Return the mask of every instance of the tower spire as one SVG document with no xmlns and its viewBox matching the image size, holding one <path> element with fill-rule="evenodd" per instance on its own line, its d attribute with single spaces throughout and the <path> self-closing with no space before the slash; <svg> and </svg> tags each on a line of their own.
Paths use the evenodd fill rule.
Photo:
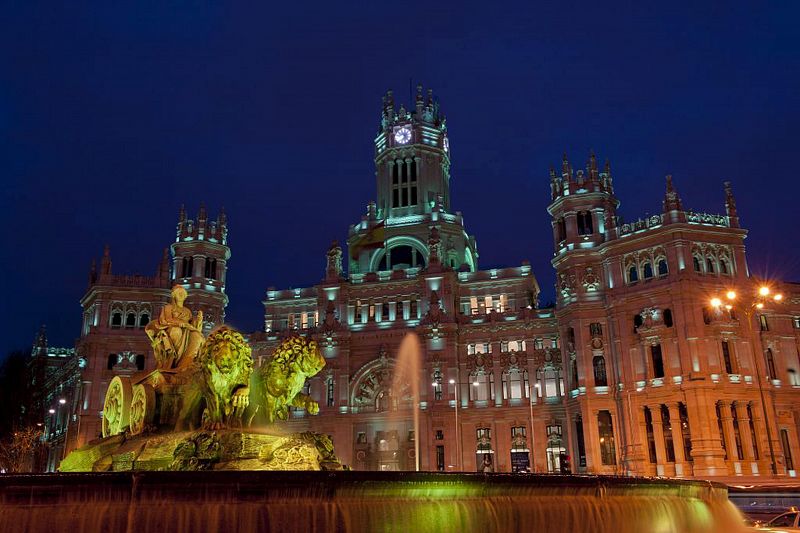
<svg viewBox="0 0 800 533">
<path fill-rule="evenodd" d="M 675 211 L 680 211 L 682 208 L 682 203 L 679 195 L 674 187 L 672 180 L 672 175 L 666 175 L 666 188 L 665 197 L 663 203 L 663 209 L 664 213 Z"/>
<path fill-rule="evenodd" d="M 739 227 L 739 219 L 736 205 L 736 201 L 732 191 L 731 182 L 726 180 L 724 183 L 726 213 L 729 220 L 730 227 Z"/>
</svg>

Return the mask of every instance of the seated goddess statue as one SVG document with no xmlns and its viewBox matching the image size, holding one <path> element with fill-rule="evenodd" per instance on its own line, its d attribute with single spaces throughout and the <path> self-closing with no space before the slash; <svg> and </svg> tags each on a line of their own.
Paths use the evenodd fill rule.
<svg viewBox="0 0 800 533">
<path fill-rule="evenodd" d="M 171 292 L 171 302 L 163 307 L 157 319 L 149 322 L 144 329 L 151 341 L 158 369 L 181 369 L 190 366 L 204 341 L 202 330 L 203 316 L 202 311 L 198 311 L 193 321 L 191 310 L 182 305 L 189 294 L 181 285 L 175 285 Z"/>
</svg>

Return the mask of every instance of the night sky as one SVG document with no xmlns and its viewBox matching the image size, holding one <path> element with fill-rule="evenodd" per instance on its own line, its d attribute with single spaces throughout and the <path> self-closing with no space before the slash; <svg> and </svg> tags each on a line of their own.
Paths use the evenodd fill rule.
<svg viewBox="0 0 800 533">
<path fill-rule="evenodd" d="M 408 2 L 243 3 L 137 2 L 129 9 L 110 2 L 62 7 L 29 1 L 5 3 L 0 18 L 0 176 L 2 180 L 2 352 L 29 346 L 40 324 L 47 324 L 52 345 L 71 345 L 79 333 L 82 297 L 91 260 L 110 244 L 115 273 L 154 274 L 162 249 L 172 243 L 180 204 L 194 216 L 202 200 L 214 215 L 222 204 L 229 214 L 229 323 L 247 332 L 262 328 L 264 289 L 306 286 L 321 280 L 329 241 L 346 239 L 348 225 L 357 222 L 375 191 L 372 141 L 379 125 L 381 95 L 393 88 L 397 102 L 409 102 L 409 81 L 433 88 L 447 117 L 452 150 L 452 208 L 464 212 L 468 231 L 477 237 L 480 267 L 513 266 L 528 258 L 544 291 L 543 302 L 553 299 L 548 171 L 567 151 L 576 169 L 584 166 L 590 150 L 609 160 L 625 219 L 660 212 L 666 174 L 671 173 L 686 208 L 724 213 L 722 181 L 732 180 L 743 225 L 750 229 L 747 258 L 754 273 L 799 280 L 798 224 L 800 95 L 799 2 L 669 2 L 657 10 L 643 1 L 604 7 L 566 3 Z"/>
</svg>

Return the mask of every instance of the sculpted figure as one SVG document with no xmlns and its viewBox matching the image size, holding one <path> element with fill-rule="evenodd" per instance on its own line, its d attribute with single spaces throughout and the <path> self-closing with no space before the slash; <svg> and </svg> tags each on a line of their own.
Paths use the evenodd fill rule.
<svg viewBox="0 0 800 533">
<path fill-rule="evenodd" d="M 199 310 L 193 320 L 191 310 L 182 305 L 187 297 L 187 291 L 180 285 L 175 285 L 172 289 L 172 297 L 171 302 L 163 307 L 158 318 L 147 324 L 145 331 L 151 342 L 159 369 L 183 369 L 191 365 L 198 351 L 204 340 L 202 332 L 203 314 Z"/>
<path fill-rule="evenodd" d="M 250 347 L 240 333 L 226 327 L 221 327 L 211 333 L 196 358 L 193 368 L 182 379 L 186 384 L 183 390 L 182 404 L 175 430 L 195 429 L 200 421 L 203 428 L 211 430 L 240 425 L 242 415 L 249 404 L 249 385 L 253 364 Z"/>
<path fill-rule="evenodd" d="M 304 408 L 309 414 L 316 415 L 319 411 L 319 405 L 308 396 L 301 393 L 307 378 L 314 376 L 325 366 L 325 361 L 316 342 L 299 337 L 291 337 L 282 342 L 275 351 L 272 358 L 254 377 L 254 396 L 253 401 L 256 405 L 250 420 L 262 409 L 258 417 L 260 421 L 271 423 L 277 419 L 288 420 L 288 407 Z"/>
</svg>

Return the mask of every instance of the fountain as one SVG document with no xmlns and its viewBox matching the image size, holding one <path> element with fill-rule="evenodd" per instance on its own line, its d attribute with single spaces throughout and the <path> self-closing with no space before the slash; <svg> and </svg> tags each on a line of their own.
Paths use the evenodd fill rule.
<svg viewBox="0 0 800 533">
<path fill-rule="evenodd" d="M 104 404 L 102 438 L 71 452 L 60 464 L 60 472 L 85 472 L 159 470 L 321 470 L 342 469 L 328 436 L 313 433 L 285 434 L 273 425 L 275 421 L 288 419 L 290 407 L 306 409 L 311 415 L 319 412 L 319 405 L 301 392 L 307 378 L 316 374 L 326 365 L 317 343 L 297 336 L 287 338 L 280 344 L 264 367 L 254 372 L 250 347 L 240 333 L 223 326 L 204 338 L 201 331 L 202 313 L 192 319 L 192 312 L 182 305 L 187 292 L 179 284 L 173 288 L 173 300 L 147 328 L 157 362 L 156 370 L 131 377 L 116 376 L 109 385 Z"/>
<path fill-rule="evenodd" d="M 413 333 L 407 333 L 399 347 L 391 389 L 393 398 L 400 399 L 406 386 L 410 388 L 413 417 L 415 462 L 415 470 L 420 471 L 419 428 L 420 377 L 421 359 L 421 352 L 418 336 Z"/>
<path fill-rule="evenodd" d="M 185 290 L 175 287 L 172 301 L 148 330 L 158 362 L 157 370 L 131 378 L 115 378 L 106 396 L 102 438 L 74 451 L 63 460 L 60 474 L 0 476 L 0 532 L 86 533 L 95 531 L 182 533 L 198 531 L 308 532 L 321 531 L 507 532 L 518 531 L 640 533 L 734 533 L 743 529 L 741 515 L 728 500 L 726 487 L 716 483 L 598 476 L 582 476 L 344 471 L 327 436 L 311 433 L 283 434 L 272 423 L 288 418 L 290 406 L 316 414 L 319 406 L 300 392 L 307 377 L 317 374 L 325 363 L 315 342 L 297 337 L 286 338 L 265 367 L 253 372 L 250 348 L 240 334 L 223 326 L 203 339 L 198 318 L 182 306 Z M 399 348 L 392 395 L 399 400 L 401 387 L 410 385 L 414 411 L 416 466 L 419 470 L 419 420 L 420 346 L 416 335 L 408 334 Z"/>
</svg>

